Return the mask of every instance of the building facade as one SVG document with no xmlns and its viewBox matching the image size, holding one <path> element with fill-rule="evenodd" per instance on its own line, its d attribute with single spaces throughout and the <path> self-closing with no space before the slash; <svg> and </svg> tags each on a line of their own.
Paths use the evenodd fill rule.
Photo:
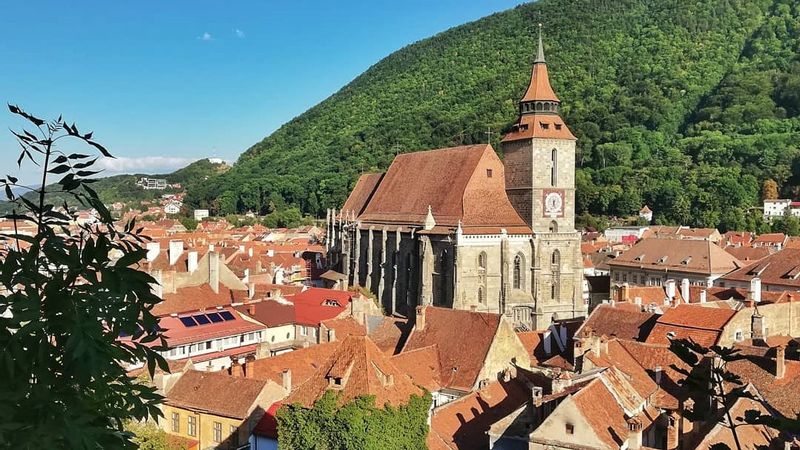
<svg viewBox="0 0 800 450">
<path fill-rule="evenodd" d="M 547 327 L 552 320 L 584 316 L 588 310 L 582 295 L 583 271 L 579 234 L 575 229 L 575 138 L 559 115 L 560 101 L 550 86 L 541 37 L 529 87 L 519 103 L 519 118 L 501 142 L 505 160 L 501 161 L 490 144 L 473 145 L 397 155 L 386 173 L 362 174 L 341 211 L 329 210 L 327 242 L 330 268 L 343 274 L 347 284 L 365 287 L 377 296 L 386 312 L 410 316 L 419 304 L 506 314 L 515 326 L 524 329 Z"/>
</svg>

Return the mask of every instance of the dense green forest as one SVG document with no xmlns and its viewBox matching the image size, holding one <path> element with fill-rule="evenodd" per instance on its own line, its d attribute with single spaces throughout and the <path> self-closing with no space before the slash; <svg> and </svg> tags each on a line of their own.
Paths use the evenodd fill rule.
<svg viewBox="0 0 800 450">
<path fill-rule="evenodd" d="M 502 133 L 516 118 L 516 104 L 528 83 L 538 21 L 544 23 L 546 52 L 553 86 L 562 98 L 564 118 L 578 138 L 577 211 L 582 217 L 629 216 L 646 203 L 655 211 L 655 222 L 726 228 L 756 228 L 754 206 L 759 206 L 761 185 L 767 178 L 777 180 L 782 196 L 797 196 L 800 184 L 800 61 L 800 5 L 790 0 L 540 0 L 460 26 L 409 46 L 385 58 L 329 98 L 288 123 L 246 151 L 229 172 L 189 191 L 189 201 L 195 206 L 208 207 L 220 214 L 251 210 L 266 213 L 296 205 L 306 214 L 323 215 L 325 208 L 341 206 L 360 172 L 385 169 L 397 153 L 485 141 L 487 126 Z M 499 132 L 491 138 L 499 153 Z"/>
<path fill-rule="evenodd" d="M 99 179 L 92 184 L 92 188 L 96 191 L 103 202 L 108 205 L 120 201 L 135 206 L 141 201 L 155 200 L 165 193 L 174 193 L 197 189 L 198 186 L 226 172 L 230 167 L 225 164 L 213 164 L 207 159 L 201 159 L 171 173 L 158 175 L 136 174 L 117 175 Z M 159 178 L 165 178 L 169 184 L 181 183 L 181 189 L 168 188 L 164 190 L 145 190 L 135 184 L 140 177 Z M 60 206 L 66 199 L 71 206 L 76 206 L 73 198 L 55 193 L 48 196 L 48 201 Z M 8 213 L 11 207 L 7 202 L 0 202 L 0 213 Z M 58 189 L 58 185 L 50 185 L 47 189 L 52 190 Z M 36 194 L 28 193 L 25 198 L 32 198 Z"/>
</svg>

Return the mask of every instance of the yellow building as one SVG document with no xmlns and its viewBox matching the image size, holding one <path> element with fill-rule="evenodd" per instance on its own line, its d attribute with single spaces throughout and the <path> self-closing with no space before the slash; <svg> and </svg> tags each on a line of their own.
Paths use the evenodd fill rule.
<svg viewBox="0 0 800 450">
<path fill-rule="evenodd" d="M 163 408 L 164 416 L 158 425 L 168 433 L 190 439 L 196 442 L 195 448 L 200 450 L 209 449 L 236 449 L 247 446 L 251 432 L 269 406 L 284 396 L 284 390 L 273 381 L 231 376 L 224 372 L 207 372 L 188 370 L 168 392 Z"/>
</svg>

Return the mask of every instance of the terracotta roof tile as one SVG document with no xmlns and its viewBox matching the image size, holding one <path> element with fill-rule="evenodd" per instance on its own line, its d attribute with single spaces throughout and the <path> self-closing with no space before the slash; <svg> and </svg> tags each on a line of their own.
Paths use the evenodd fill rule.
<svg viewBox="0 0 800 450">
<path fill-rule="evenodd" d="M 789 276 L 791 273 L 800 267 L 800 248 L 786 248 L 778 252 L 772 254 L 756 262 L 745 266 L 722 277 L 720 281 L 744 281 L 748 282 L 755 277 L 759 277 L 763 285 L 773 285 L 789 287 L 795 290 L 800 288 L 800 277 Z"/>
<path fill-rule="evenodd" d="M 361 175 L 358 179 L 346 201 L 340 210 L 348 213 L 352 212 L 355 216 L 359 216 L 367 205 L 378 187 L 385 173 L 367 173 Z"/>
<path fill-rule="evenodd" d="M 368 331 L 368 335 L 379 348 L 386 353 L 392 355 L 399 353 L 402 349 L 408 336 L 411 331 L 412 325 L 407 319 L 403 319 L 381 316 L 378 324 L 370 327 Z M 367 317 L 368 323 L 374 322 L 373 318 Z"/>
<path fill-rule="evenodd" d="M 240 377 L 233 377 L 221 372 L 210 372 L 189 370 L 183 374 L 167 394 L 166 403 L 172 406 L 198 411 L 202 411 L 221 416 L 239 419 L 246 419 L 255 406 L 256 401 L 266 385 L 267 381 Z"/>
<path fill-rule="evenodd" d="M 640 241 L 630 249 L 608 263 L 612 269 L 616 267 L 628 267 L 663 270 L 671 270 L 682 272 L 709 274 L 724 274 L 741 267 L 741 263 L 713 242 L 705 240 L 679 239 L 662 239 L 648 238 Z"/>
<path fill-rule="evenodd" d="M 657 319 L 655 314 L 641 311 L 637 308 L 631 309 L 608 305 L 609 304 L 600 304 L 594 310 L 586 320 L 577 333 L 580 334 L 582 328 L 589 327 L 598 335 L 603 335 L 615 337 L 622 339 L 643 340 L 648 336 Z"/>
<path fill-rule="evenodd" d="M 349 310 L 350 302 L 353 294 L 351 292 L 320 288 L 310 288 L 302 292 L 291 296 L 286 296 L 286 299 L 292 302 L 295 307 L 295 320 L 297 324 L 315 326 L 319 326 L 321 321 L 335 318 Z"/>
<path fill-rule="evenodd" d="M 286 403 L 297 403 L 309 407 L 330 389 L 340 392 L 339 403 L 343 404 L 358 397 L 370 395 L 375 397 L 375 403 L 379 408 L 388 403 L 395 406 L 407 403 L 412 395 L 422 395 L 423 391 L 414 384 L 409 376 L 401 370 L 366 336 L 350 336 L 345 338 L 334 352 L 309 379 L 300 386 L 286 399 Z"/>
<path fill-rule="evenodd" d="M 271 380 L 279 384 L 282 384 L 282 373 L 287 369 L 291 370 L 292 384 L 293 390 L 306 381 L 333 353 L 340 346 L 341 341 L 321 344 L 280 354 L 272 357 L 260 359 L 247 363 L 247 370 L 253 370 L 252 376 L 256 379 Z"/>
<path fill-rule="evenodd" d="M 160 316 L 176 313 L 180 313 L 198 311 L 205 309 L 213 309 L 219 306 L 227 306 L 235 302 L 242 302 L 247 296 L 247 290 L 234 290 L 227 288 L 220 284 L 218 293 L 214 292 L 209 284 L 203 284 L 196 286 L 178 288 L 175 293 L 165 293 L 162 295 L 163 301 L 155 305 L 151 312 L 155 315 Z"/>
<path fill-rule="evenodd" d="M 402 352 L 404 352 L 434 345 L 438 345 L 443 386 L 469 392 L 477 382 L 487 354 L 499 327 L 501 317 L 496 314 L 483 313 L 427 306 L 423 309 L 425 317 L 425 327 L 421 330 L 415 328 L 411 333 Z M 469 335 L 469 340 L 463 337 Z"/>
<path fill-rule="evenodd" d="M 293 304 L 284 303 L 272 300 L 257 302 L 235 307 L 237 311 L 250 317 L 269 327 L 275 327 L 294 323 L 295 319 L 295 310 Z"/>
<path fill-rule="evenodd" d="M 409 375 L 415 384 L 422 387 L 431 392 L 441 389 L 441 369 L 439 359 L 438 348 L 435 344 L 431 346 L 409 351 L 390 357 L 397 367 Z"/>
</svg>

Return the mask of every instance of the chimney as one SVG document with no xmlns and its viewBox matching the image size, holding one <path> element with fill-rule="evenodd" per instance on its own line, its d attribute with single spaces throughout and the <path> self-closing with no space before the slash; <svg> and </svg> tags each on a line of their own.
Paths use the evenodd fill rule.
<svg viewBox="0 0 800 450">
<path fill-rule="evenodd" d="M 786 346 L 782 345 L 776 348 L 776 364 L 775 379 L 783 379 L 785 375 L 785 352 Z"/>
<path fill-rule="evenodd" d="M 169 243 L 169 262 L 170 266 L 174 266 L 183 252 L 183 240 L 171 240 Z"/>
<path fill-rule="evenodd" d="M 249 283 L 249 278 L 250 272 L 249 268 L 245 268 L 244 271 L 243 277 L 241 281 L 246 284 Z"/>
<path fill-rule="evenodd" d="M 634 298 L 634 303 L 639 306 L 643 305 L 642 304 L 642 298 L 638 296 Z"/>
<path fill-rule="evenodd" d="M 707 292 L 705 289 L 700 292 L 700 294 L 699 303 L 703 304 L 706 303 L 707 299 Z"/>
<path fill-rule="evenodd" d="M 254 363 L 256 358 L 253 354 L 246 356 L 245 361 L 244 369 L 244 373 L 246 378 L 254 378 L 255 367 Z"/>
<path fill-rule="evenodd" d="M 665 287 L 666 297 L 671 300 L 675 298 L 676 294 L 676 284 L 675 280 L 671 279 L 670 279 L 665 282 Z"/>
<path fill-rule="evenodd" d="M 213 244 L 209 244 L 208 246 L 208 250 L 210 251 L 214 251 L 215 249 L 215 245 Z"/>
<path fill-rule="evenodd" d="M 239 245 L 239 253 L 245 253 L 245 245 Z"/>
<path fill-rule="evenodd" d="M 662 375 L 663 371 L 661 366 L 656 366 L 654 369 L 655 379 L 655 383 L 659 386 L 661 385 Z"/>
<path fill-rule="evenodd" d="M 418 331 L 423 331 L 425 327 L 425 311 L 423 306 L 417 306 L 416 310 L 415 327 Z"/>
<path fill-rule="evenodd" d="M 214 293 L 219 293 L 219 253 L 212 251 L 208 253 L 209 273 L 209 283 Z"/>
<path fill-rule="evenodd" d="M 248 257 L 253 257 L 253 248 L 251 247 L 249 248 L 248 249 Z"/>
<path fill-rule="evenodd" d="M 267 256 L 270 257 L 274 257 L 275 253 L 274 249 L 268 249 L 267 252 Z"/>
<path fill-rule="evenodd" d="M 292 388 L 292 373 L 290 369 L 286 369 L 281 373 L 282 386 L 287 392 L 291 392 Z"/>
<path fill-rule="evenodd" d="M 248 310 L 247 308 L 248 314 L 248 315 L 253 316 L 256 314 L 256 307 L 255 303 L 252 303 L 248 305 Z"/>
<path fill-rule="evenodd" d="M 147 262 L 152 262 L 156 259 L 160 252 L 160 242 L 148 242 L 146 245 L 146 251 L 147 249 L 146 258 Z"/>
<path fill-rule="evenodd" d="M 641 421 L 638 417 L 635 416 L 628 419 L 628 431 L 627 446 L 628 450 L 640 450 L 642 446 L 642 433 L 643 425 Z"/>
<path fill-rule="evenodd" d="M 335 331 L 335 329 L 328 329 L 327 333 L 328 337 L 327 335 L 328 342 L 335 342 L 336 338 Z"/>
<path fill-rule="evenodd" d="M 689 279 L 685 278 L 683 278 L 681 282 L 681 296 L 684 302 L 689 303 L 690 303 L 690 284 Z"/>
<path fill-rule="evenodd" d="M 231 375 L 235 377 L 244 377 L 244 370 L 240 363 L 239 364 L 238 358 L 233 358 L 232 356 L 231 361 L 232 359 L 231 366 Z"/>
<path fill-rule="evenodd" d="M 197 270 L 198 264 L 198 252 L 195 250 L 190 250 L 187 255 L 187 268 L 190 273 L 192 273 Z"/>
<path fill-rule="evenodd" d="M 151 276 L 155 279 L 155 283 L 151 284 L 151 292 L 159 298 L 163 298 L 162 272 L 160 269 L 158 270 L 153 270 Z"/>
<path fill-rule="evenodd" d="M 249 283 L 248 286 L 248 297 L 249 299 L 253 299 L 255 294 L 255 283 Z"/>
<path fill-rule="evenodd" d="M 749 299 L 758 304 L 761 300 L 761 281 L 759 277 L 753 277 L 750 282 Z"/>
</svg>

